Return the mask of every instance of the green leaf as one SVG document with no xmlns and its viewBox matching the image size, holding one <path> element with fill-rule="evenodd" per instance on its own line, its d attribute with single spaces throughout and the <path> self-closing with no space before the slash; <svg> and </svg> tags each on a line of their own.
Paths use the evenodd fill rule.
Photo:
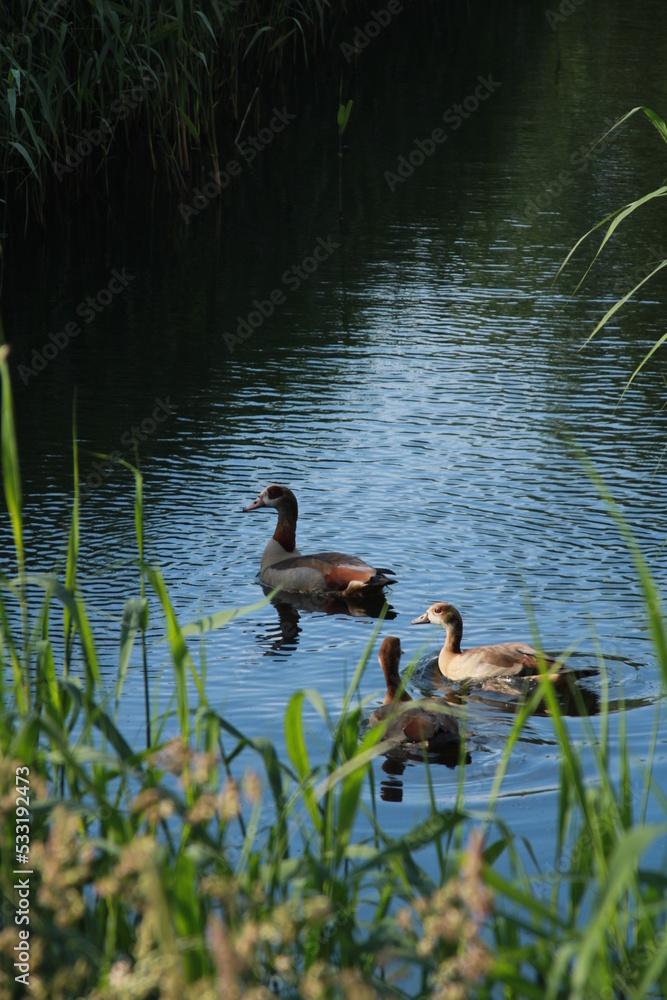
<svg viewBox="0 0 667 1000">
<path fill-rule="evenodd" d="M 649 988 L 657 983 L 659 978 L 663 973 L 667 965 L 667 937 L 664 933 L 660 934 L 656 934 L 655 942 L 647 942 L 644 947 L 647 951 L 651 944 L 654 944 L 655 952 L 632 996 L 637 999 L 649 995 Z"/>
<path fill-rule="evenodd" d="M 200 131 L 194 124 L 191 119 L 182 108 L 178 107 L 178 111 L 179 115 L 186 125 L 195 142 L 199 145 L 200 139 Z"/>
<path fill-rule="evenodd" d="M 119 652 L 118 675 L 116 691 L 116 705 L 118 706 L 136 633 L 138 629 L 144 630 L 148 627 L 149 609 L 146 598 L 130 598 L 125 602 L 121 624 Z"/>
<path fill-rule="evenodd" d="M 93 684 L 99 683 L 100 678 L 98 661 L 93 637 L 84 603 L 77 594 L 70 591 L 52 574 L 30 574 L 25 577 L 25 584 L 33 584 L 44 589 L 48 597 L 55 596 L 69 611 L 79 635 L 86 665 L 90 675 L 90 679 Z"/>
<path fill-rule="evenodd" d="M 62 691 L 66 693 L 75 705 L 84 710 L 88 719 L 105 737 L 116 752 L 121 761 L 129 763 L 133 762 L 137 759 L 137 755 L 127 742 L 107 713 L 83 689 L 77 682 L 70 680 L 62 680 L 58 682 Z M 112 763 L 119 764 L 118 758 L 114 758 Z M 87 747 L 80 747 L 82 752 L 86 751 Z M 94 749 L 92 753 L 98 753 Z M 107 753 L 105 759 L 109 758 Z"/>
<path fill-rule="evenodd" d="M 368 772 L 368 765 L 351 771 L 344 777 L 339 797 L 335 838 L 336 863 L 340 862 L 350 841 L 355 819 L 357 814 L 361 789 Z M 347 716 L 345 724 L 345 729 L 357 744 L 358 738 L 360 710 L 358 709 Z"/>
<path fill-rule="evenodd" d="M 347 126 L 353 104 L 353 100 L 349 99 L 346 105 L 340 104 L 339 107 L 337 117 L 339 134 L 342 136 Z"/>
<path fill-rule="evenodd" d="M 22 497 L 20 473 L 14 418 L 13 400 L 9 370 L 6 361 L 9 350 L 4 344 L 0 351 L 0 364 L 2 391 L 1 438 L 2 454 L 3 484 L 6 502 L 11 524 L 20 577 L 24 573 L 24 551 L 22 527 Z"/>
<path fill-rule="evenodd" d="M 286 748 L 289 756 L 300 778 L 304 779 L 310 775 L 310 764 L 302 726 L 301 709 L 306 694 L 302 691 L 297 691 L 291 697 L 286 710 L 284 725 Z"/>
<path fill-rule="evenodd" d="M 204 617 L 186 625 L 181 629 L 182 635 L 186 637 L 194 635 L 200 635 L 219 628 L 227 624 L 237 618 L 263 608 L 281 588 L 276 588 L 262 600 L 239 609 L 231 609 L 218 612 Z"/>
<path fill-rule="evenodd" d="M 38 672 L 38 676 L 44 680 L 48 699 L 48 705 L 55 718 L 62 724 L 64 720 L 63 708 L 56 676 L 52 646 L 49 640 L 39 640 L 36 645 Z"/>
<path fill-rule="evenodd" d="M 12 141 L 8 144 L 13 148 L 16 149 L 25 160 L 33 173 L 37 173 L 36 167 L 31 157 L 25 148 L 23 144 L 17 141 Z"/>
<path fill-rule="evenodd" d="M 620 398 L 622 399 L 633 380 L 659 348 L 667 341 L 667 333 L 664 333 L 658 340 L 644 357 L 632 374 L 627 383 Z M 667 260 L 663 264 L 667 264 Z"/>
<path fill-rule="evenodd" d="M 660 263 L 630 291 L 615 303 L 607 312 L 594 329 L 580 349 L 583 349 L 590 341 L 605 325 L 608 321 L 616 312 L 645 282 L 649 280 L 659 271 L 667 265 L 667 259 Z M 656 345 L 643 361 L 637 370 L 638 371 L 659 345 Z M 667 187 L 663 190 L 667 193 Z"/>
<path fill-rule="evenodd" d="M 257 29 L 249 43 L 243 56 L 243 59 L 245 59 L 250 51 L 257 41 L 261 35 L 262 35 L 266 32 L 274 31 L 272 27 L 268 25 L 265 25 Z"/>
<path fill-rule="evenodd" d="M 303 729 L 302 710 L 303 703 L 308 693 L 299 691 L 294 693 L 290 699 L 285 713 L 284 728 L 286 749 L 290 758 L 303 785 L 302 794 L 312 820 L 317 830 L 322 831 L 322 817 L 311 785 L 312 771 Z"/>
<path fill-rule="evenodd" d="M 655 126 L 664 142 L 667 142 L 667 126 L 663 119 L 654 112 L 647 108 L 642 106 L 641 109 L 649 120 Z"/>
<path fill-rule="evenodd" d="M 583 932 L 583 938 L 572 970 L 572 985 L 576 996 L 583 996 L 598 954 L 604 950 L 607 930 L 623 895 L 631 886 L 636 877 L 636 867 L 640 857 L 653 841 L 667 833 L 667 825 L 656 826 L 636 827 L 623 835 L 618 841 L 609 864 L 608 875 L 604 892 L 596 911 L 592 915 Z"/>
<path fill-rule="evenodd" d="M 218 40 L 209 20 L 204 13 L 200 10 L 196 10 L 195 13 L 201 20 L 214 42 L 217 49 L 218 44 Z"/>
<path fill-rule="evenodd" d="M 75 593 L 78 560 L 79 542 L 79 508 L 80 502 L 77 427 L 76 420 L 76 395 L 73 402 L 72 424 L 73 469 L 74 479 L 74 497 L 68 544 L 65 578 L 65 585 L 71 593 Z M 66 605 L 63 611 L 63 627 L 65 639 L 65 659 L 64 670 L 67 674 L 73 638 L 71 615 Z"/>
</svg>

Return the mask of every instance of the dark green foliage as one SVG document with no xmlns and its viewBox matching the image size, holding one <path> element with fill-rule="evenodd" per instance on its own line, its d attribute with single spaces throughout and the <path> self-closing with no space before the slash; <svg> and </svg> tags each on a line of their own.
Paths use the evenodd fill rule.
<svg viewBox="0 0 667 1000">
<path fill-rule="evenodd" d="M 265 87 L 285 63 L 308 58 L 323 44 L 325 29 L 348 7 L 323 0 L 250 0 L 202 0 L 198 4 L 118 0 L 17 0 L 0 6 L 0 171 L 6 183 L 5 208 L 44 220 L 46 204 L 61 193 L 106 185 L 110 160 L 131 148 L 134 160 L 139 150 L 149 154 L 156 169 L 169 165 L 178 178 L 189 169 L 194 152 L 206 149 L 217 168 L 216 123 L 220 115 L 242 119 L 256 87 Z"/>
</svg>

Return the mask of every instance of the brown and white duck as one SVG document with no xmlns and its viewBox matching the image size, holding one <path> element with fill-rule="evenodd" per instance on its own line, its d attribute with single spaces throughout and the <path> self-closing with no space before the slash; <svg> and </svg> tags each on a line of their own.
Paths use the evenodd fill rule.
<svg viewBox="0 0 667 1000">
<path fill-rule="evenodd" d="M 415 701 L 404 691 L 397 697 L 400 686 L 399 668 L 401 652 L 399 637 L 387 636 L 381 645 L 378 656 L 385 677 L 387 689 L 383 705 L 372 713 L 369 722 L 371 729 L 389 719 L 384 739 L 403 744 L 425 744 L 427 749 L 437 751 L 450 747 L 459 740 L 459 728 L 455 717 L 439 709 L 445 704 L 443 699 L 427 699 Z M 400 710 L 399 706 L 404 702 L 409 702 L 411 707 Z"/>
<path fill-rule="evenodd" d="M 432 623 L 445 628 L 447 634 L 445 643 L 439 654 L 438 664 L 441 674 L 448 679 L 459 681 L 468 680 L 481 681 L 491 678 L 528 677 L 540 674 L 539 661 L 540 657 L 549 671 L 556 662 L 545 656 L 529 645 L 521 642 L 511 642 L 475 647 L 466 651 L 461 650 L 463 624 L 461 616 L 457 609 L 448 603 L 437 603 L 430 606 L 425 613 L 410 622 L 417 625 Z M 557 670 L 550 674 L 556 676 Z"/>
<path fill-rule="evenodd" d="M 364 597 L 394 582 L 392 570 L 372 567 L 361 559 L 337 552 L 324 552 L 311 555 L 303 555 L 296 549 L 295 542 L 298 507 L 294 493 L 286 487 L 278 484 L 271 484 L 261 491 L 256 500 L 245 507 L 244 512 L 267 507 L 275 509 L 278 515 L 277 525 L 272 538 L 266 546 L 261 560 L 260 581 L 270 587 L 278 587 L 286 591 L 300 593 L 337 593 L 347 598 Z"/>
</svg>

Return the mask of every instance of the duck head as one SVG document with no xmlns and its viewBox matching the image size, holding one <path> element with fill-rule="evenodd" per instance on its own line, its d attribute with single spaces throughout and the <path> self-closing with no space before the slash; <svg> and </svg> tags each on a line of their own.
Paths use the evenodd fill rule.
<svg viewBox="0 0 667 1000">
<path fill-rule="evenodd" d="M 439 602 L 432 605 L 421 615 L 410 622 L 414 625 L 428 624 L 431 623 L 446 628 L 452 626 L 456 627 L 462 624 L 461 617 L 458 611 L 451 604 Z"/>
<path fill-rule="evenodd" d="M 289 508 L 295 519 L 298 514 L 298 507 L 296 497 L 287 487 L 277 484 L 271 484 L 262 490 L 256 499 L 244 508 L 243 511 L 252 511 L 264 507 L 275 508 L 273 509 Z"/>
</svg>

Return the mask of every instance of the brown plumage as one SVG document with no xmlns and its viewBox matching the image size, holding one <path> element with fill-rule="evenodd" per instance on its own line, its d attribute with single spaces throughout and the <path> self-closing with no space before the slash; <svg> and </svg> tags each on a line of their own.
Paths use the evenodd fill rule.
<svg viewBox="0 0 667 1000">
<path fill-rule="evenodd" d="M 389 719 L 384 739 L 407 744 L 425 744 L 429 750 L 436 751 L 449 747 L 459 739 L 459 731 L 456 719 L 451 715 L 439 710 L 444 701 L 437 699 L 414 701 L 407 692 L 403 691 L 399 700 L 397 696 L 400 685 L 399 669 L 401 652 L 399 638 L 388 635 L 381 645 L 378 656 L 385 678 L 387 688 L 383 705 L 372 713 L 369 724 L 372 728 Z M 410 702 L 410 708 L 401 709 L 402 702 Z"/>
<path fill-rule="evenodd" d="M 490 678 L 536 676 L 539 672 L 539 661 L 540 655 L 548 670 L 554 665 L 554 660 L 542 655 L 531 646 L 520 642 L 511 642 L 477 647 L 464 651 L 460 650 L 463 628 L 461 614 L 449 603 L 436 603 L 429 607 L 425 613 L 413 620 L 410 624 L 438 624 L 446 629 L 446 640 L 438 659 L 439 671 L 447 678 L 453 680 L 482 680 Z M 559 676 L 556 671 L 549 676 Z"/>
<path fill-rule="evenodd" d="M 266 507 L 277 509 L 278 520 L 274 534 L 264 550 L 261 563 L 260 578 L 265 585 L 297 593 L 337 593 L 349 598 L 361 597 L 380 592 L 382 588 L 394 582 L 392 570 L 376 568 L 371 566 L 359 558 L 336 552 L 324 552 L 304 556 L 295 548 L 295 541 L 298 507 L 295 495 L 287 487 L 273 483 L 260 492 L 256 500 L 244 508 L 246 512 Z"/>
</svg>

